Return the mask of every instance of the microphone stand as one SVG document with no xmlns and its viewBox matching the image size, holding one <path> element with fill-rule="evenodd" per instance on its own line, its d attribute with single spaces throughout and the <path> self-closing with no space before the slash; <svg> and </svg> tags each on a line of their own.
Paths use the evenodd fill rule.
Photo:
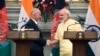
<svg viewBox="0 0 100 56">
<path fill-rule="evenodd" d="M 67 33 L 68 31 L 70 26 L 77 24 L 81 24 L 76 22 L 74 23 L 76 24 L 72 24 L 68 25 L 67 29 Z"/>
</svg>

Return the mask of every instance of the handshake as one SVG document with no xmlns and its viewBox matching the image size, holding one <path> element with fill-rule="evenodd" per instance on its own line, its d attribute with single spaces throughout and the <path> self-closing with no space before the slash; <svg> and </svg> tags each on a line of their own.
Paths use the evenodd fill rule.
<svg viewBox="0 0 100 56">
<path fill-rule="evenodd" d="M 46 43 L 47 46 L 50 46 L 55 44 L 59 41 L 57 40 L 47 40 Z"/>
</svg>

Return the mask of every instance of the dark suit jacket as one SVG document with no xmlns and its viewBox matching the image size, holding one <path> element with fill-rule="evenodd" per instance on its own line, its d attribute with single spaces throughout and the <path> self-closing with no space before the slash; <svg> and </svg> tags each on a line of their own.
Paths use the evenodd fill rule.
<svg viewBox="0 0 100 56">
<path fill-rule="evenodd" d="M 33 27 L 34 31 L 39 31 L 40 32 L 40 36 L 39 40 L 33 40 L 30 46 L 31 51 L 29 52 L 31 52 L 30 55 L 33 56 L 34 55 L 35 56 L 39 56 L 38 54 L 40 53 L 40 56 L 42 56 L 44 55 L 42 55 L 43 53 L 43 46 L 47 45 L 46 44 L 46 40 L 42 38 L 44 37 L 43 36 L 41 32 L 41 31 L 35 22 L 31 19 L 26 23 L 28 24 L 25 24 L 25 28 L 29 29 L 30 27 L 32 29 Z M 36 53 L 37 53 L 37 54 L 36 55 Z"/>
</svg>

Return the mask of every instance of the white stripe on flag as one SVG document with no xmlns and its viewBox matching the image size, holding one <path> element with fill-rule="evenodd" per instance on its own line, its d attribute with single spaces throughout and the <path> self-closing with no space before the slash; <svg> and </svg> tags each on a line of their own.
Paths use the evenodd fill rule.
<svg viewBox="0 0 100 56">
<path fill-rule="evenodd" d="M 20 29 L 24 24 L 25 26 L 25 24 L 28 20 L 29 18 L 27 14 L 26 13 L 25 8 L 24 10 L 23 5 L 21 5 L 21 8 L 19 18 L 18 25 L 18 29 Z"/>
</svg>

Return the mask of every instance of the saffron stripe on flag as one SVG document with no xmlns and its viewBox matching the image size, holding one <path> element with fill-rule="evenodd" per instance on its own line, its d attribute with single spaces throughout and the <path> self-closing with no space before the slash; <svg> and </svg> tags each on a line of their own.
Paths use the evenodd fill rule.
<svg viewBox="0 0 100 56">
<path fill-rule="evenodd" d="M 99 0 L 93 0 L 90 2 L 90 6 L 94 16 L 98 24 L 100 25 L 100 5 Z"/>
</svg>

